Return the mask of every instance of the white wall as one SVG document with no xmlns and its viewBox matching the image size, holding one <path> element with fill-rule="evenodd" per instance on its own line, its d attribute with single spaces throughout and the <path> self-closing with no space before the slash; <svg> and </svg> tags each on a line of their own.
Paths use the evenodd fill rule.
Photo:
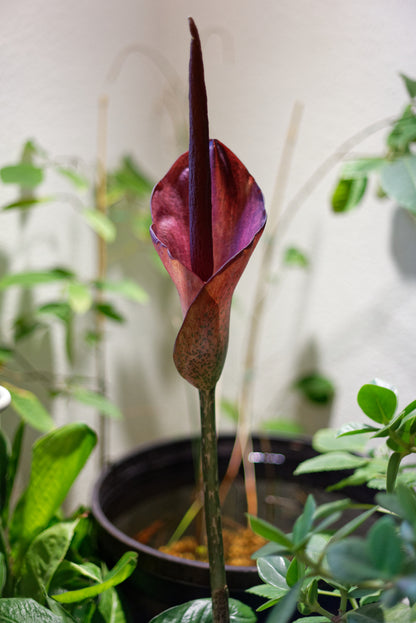
<svg viewBox="0 0 416 623">
<path fill-rule="evenodd" d="M 398 72 L 415 77 L 416 42 L 414 32 L 416 5 L 412 0 L 349 0 L 262 0 L 192 0 L 97 0 L 83 1 L 17 0 L 0 5 L 0 114 L 1 118 L 0 165 L 15 160 L 24 139 L 32 136 L 53 155 L 77 154 L 93 167 L 96 153 L 97 101 L 104 89 L 110 93 L 109 162 L 114 164 L 123 152 L 132 152 L 156 180 L 162 176 L 179 153 L 163 103 L 168 83 L 146 55 L 132 55 L 126 62 L 116 83 L 109 87 L 105 79 L 116 55 L 127 45 L 137 43 L 163 54 L 183 82 L 183 110 L 186 118 L 186 83 L 189 42 L 187 15 L 192 15 L 199 27 L 204 48 L 212 136 L 224 141 L 246 164 L 270 201 L 284 138 L 295 101 L 303 102 L 304 110 L 286 198 L 287 204 L 320 163 L 349 137 L 376 120 L 398 114 L 407 99 Z M 286 271 L 272 290 L 263 327 L 256 388 L 255 412 L 258 419 L 278 414 L 299 418 L 299 402 L 288 395 L 288 386 L 306 353 L 314 352 L 322 370 L 335 380 L 337 396 L 330 415 L 333 426 L 358 416 L 354 398 L 360 385 L 377 375 L 397 385 L 404 401 L 414 398 L 415 286 L 415 225 L 405 213 L 370 196 L 362 208 L 344 217 L 330 214 L 328 199 L 336 177 L 337 168 L 332 169 L 303 204 L 285 235 L 285 243 L 300 245 L 312 258 L 309 275 Z M 179 320 L 176 296 L 159 284 L 147 283 L 156 303 L 146 308 L 125 307 L 131 321 L 126 330 L 111 330 L 108 368 L 110 394 L 126 413 L 125 423 L 111 424 L 111 456 L 115 457 L 139 443 L 158 437 L 182 433 L 197 427 L 194 396 L 177 375 L 170 357 L 175 331 L 170 319 Z M 0 246 L 11 254 L 13 269 L 43 265 L 49 260 L 63 264 L 72 260 L 86 275 L 94 273 L 94 242 L 85 228 L 80 227 L 70 209 L 60 208 L 59 215 L 41 207 L 22 235 L 15 216 L 1 216 Z M 236 309 L 232 319 L 229 357 L 222 383 L 224 394 L 233 399 L 240 381 L 240 364 L 261 247 L 238 288 Z M 363 153 L 381 150 L 385 133 L 378 132 L 353 151 Z M 329 413 L 308 409 L 304 424 L 307 430 L 324 423 Z M 129 273 L 146 283 L 141 266 L 128 266 Z M 62 404 L 57 416 L 60 422 L 74 416 Z M 0 186 L 0 203 L 10 199 L 10 190 Z"/>
</svg>

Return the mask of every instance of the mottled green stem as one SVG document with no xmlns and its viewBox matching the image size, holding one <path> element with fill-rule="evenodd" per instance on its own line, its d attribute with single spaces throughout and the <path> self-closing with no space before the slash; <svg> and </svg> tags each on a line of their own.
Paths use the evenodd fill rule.
<svg viewBox="0 0 416 623">
<path fill-rule="evenodd" d="M 217 445 L 215 417 L 215 387 L 209 390 L 199 390 L 201 423 L 201 455 L 204 495 L 204 503 L 206 526 L 212 600 L 213 623 L 229 623 L 228 596 L 228 589 L 226 584 L 225 567 L 224 560 L 219 492 Z"/>
</svg>

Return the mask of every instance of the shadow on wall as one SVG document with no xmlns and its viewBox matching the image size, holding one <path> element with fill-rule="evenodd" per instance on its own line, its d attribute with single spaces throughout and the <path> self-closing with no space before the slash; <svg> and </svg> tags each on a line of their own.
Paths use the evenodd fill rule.
<svg viewBox="0 0 416 623">
<path fill-rule="evenodd" d="M 407 279 L 416 279 L 416 218 L 412 217 L 408 210 L 398 207 L 394 214 L 391 233 L 391 253 L 394 261 L 400 273 Z"/>
</svg>

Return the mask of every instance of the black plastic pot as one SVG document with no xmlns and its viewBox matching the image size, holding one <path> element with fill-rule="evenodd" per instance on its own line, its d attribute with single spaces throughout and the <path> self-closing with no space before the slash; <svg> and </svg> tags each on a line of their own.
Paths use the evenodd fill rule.
<svg viewBox="0 0 416 623">
<path fill-rule="evenodd" d="M 206 563 L 178 558 L 138 542 L 132 535 L 166 515 L 172 515 L 174 527 L 189 506 L 189 494 L 194 484 L 194 458 L 197 439 L 186 439 L 148 445 L 116 463 L 103 472 L 93 491 L 92 510 L 98 525 L 98 538 L 102 557 L 111 567 L 126 550 L 134 550 L 139 553 L 138 566 L 131 578 L 121 586 L 122 598 L 130 613 L 131 623 L 147 623 L 155 615 L 169 607 L 194 599 L 209 596 L 209 569 Z M 273 438 L 261 439 L 257 437 L 253 439 L 252 461 L 255 465 L 259 491 L 259 515 L 275 523 L 289 532 L 295 517 L 300 512 L 308 493 L 312 492 L 319 503 L 333 499 L 325 491 L 325 487 L 340 479 L 340 472 L 294 477 L 293 472 L 299 463 L 316 454 L 308 441 Z M 226 566 L 226 573 L 230 596 L 239 599 L 255 608 L 264 601 L 245 592 L 247 588 L 260 583 L 255 567 Z M 245 510 L 242 479 L 241 475 L 229 496 L 223 514 L 243 523 Z M 232 436 L 219 437 L 218 448 L 220 478 L 225 472 L 234 441 Z M 367 489 L 355 488 L 350 491 L 344 489 L 342 494 L 361 502 L 369 502 Z"/>
</svg>

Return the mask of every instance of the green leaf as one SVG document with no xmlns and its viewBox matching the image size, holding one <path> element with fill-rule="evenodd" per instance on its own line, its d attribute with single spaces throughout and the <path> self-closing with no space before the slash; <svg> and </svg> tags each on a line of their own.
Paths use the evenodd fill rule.
<svg viewBox="0 0 416 623">
<path fill-rule="evenodd" d="M 405 75 L 401 73 L 400 76 L 403 80 L 405 84 L 408 93 L 411 98 L 412 98 L 416 97 L 416 81 L 411 79 Z"/>
<path fill-rule="evenodd" d="M 206 599 L 199 599 L 187 602 L 178 606 L 171 608 L 151 619 L 150 623 L 212 623 L 212 603 L 210 598 Z M 257 619 L 255 614 L 249 607 L 234 599 L 229 599 L 229 605 L 230 623 L 255 623 Z"/>
<path fill-rule="evenodd" d="M 331 620 L 331 619 L 324 616 L 316 615 L 314 616 L 310 616 L 302 617 L 292 622 L 294 623 L 326 623 Z"/>
<path fill-rule="evenodd" d="M 293 530 L 292 537 L 295 547 L 299 545 L 310 531 L 312 527 L 313 522 L 314 514 L 316 510 L 316 504 L 314 499 L 312 495 L 308 495 L 303 512 L 297 519 L 294 525 Z"/>
<path fill-rule="evenodd" d="M 127 279 L 120 281 L 109 281 L 107 280 L 95 282 L 97 289 L 120 295 L 127 299 L 143 304 L 149 301 L 149 297 L 147 293 L 140 285 L 133 281 Z"/>
<path fill-rule="evenodd" d="M 46 527 L 63 502 L 76 478 L 82 469 L 96 443 L 96 435 L 88 426 L 82 423 L 71 423 L 54 430 L 37 440 L 33 445 L 30 478 L 28 486 L 17 506 L 13 515 L 10 530 L 10 539 L 13 544 L 17 559 L 21 558 L 33 538 Z"/>
<path fill-rule="evenodd" d="M 369 418 L 378 423 L 386 425 L 390 422 L 395 412 L 397 405 L 397 396 L 395 391 L 384 385 L 379 380 L 372 383 L 363 385 L 358 393 L 357 400 L 360 407 Z"/>
<path fill-rule="evenodd" d="M 153 184 L 139 168 L 131 156 L 125 156 L 119 169 L 114 173 L 114 178 L 118 186 L 124 190 L 132 193 L 141 198 L 145 197 L 151 193 L 153 186 Z"/>
<path fill-rule="evenodd" d="M 351 611 L 347 613 L 347 623 L 385 623 L 385 618 L 384 611 L 379 604 L 370 604 Z"/>
<path fill-rule="evenodd" d="M 60 603 L 72 603 L 97 596 L 108 589 L 118 585 L 127 579 L 133 572 L 137 564 L 137 560 L 138 556 L 137 552 L 126 552 L 115 565 L 112 570 L 105 575 L 102 582 L 83 588 L 53 595 L 53 598 Z"/>
<path fill-rule="evenodd" d="M 56 170 L 59 174 L 67 179 L 72 183 L 74 187 L 81 191 L 87 189 L 89 185 L 88 179 L 84 176 L 76 171 L 72 168 L 62 167 L 58 167 Z"/>
<path fill-rule="evenodd" d="M 337 433 L 337 437 L 346 436 L 350 436 L 354 435 L 367 434 L 372 432 L 376 432 L 380 430 L 379 428 L 365 424 L 359 423 L 351 422 L 346 424 L 339 429 Z"/>
<path fill-rule="evenodd" d="M 0 178 L 4 184 L 16 184 L 25 188 L 33 188 L 39 185 L 43 180 L 43 170 L 27 162 L 22 162 L 16 165 L 6 166 L 0 169 Z"/>
<path fill-rule="evenodd" d="M 375 507 L 366 511 L 355 517 L 346 523 L 341 526 L 331 537 L 329 542 L 332 544 L 342 540 L 354 532 L 362 525 L 377 511 L 376 505 Z"/>
<path fill-rule="evenodd" d="M 35 429 L 43 433 L 48 432 L 54 428 L 54 423 L 52 418 L 35 395 L 29 391 L 15 386 L 8 383 L 3 383 L 5 387 L 9 390 L 12 400 L 11 404 L 13 408 L 23 420 L 25 422 Z"/>
<path fill-rule="evenodd" d="M 43 604 L 52 578 L 66 554 L 71 542 L 77 522 L 61 522 L 47 529 L 39 534 L 31 543 L 24 557 L 22 564 L 22 569 L 18 586 L 19 594 L 30 597 Z"/>
<path fill-rule="evenodd" d="M 98 610 L 106 623 L 126 623 L 126 620 L 121 602 L 115 589 L 114 588 L 110 588 L 103 593 L 99 602 Z"/>
<path fill-rule="evenodd" d="M 309 264 L 309 261 L 307 257 L 303 252 L 298 249 L 294 247 L 290 247 L 286 249 L 284 256 L 284 263 L 289 266 L 294 266 L 302 268 L 307 268 Z"/>
<path fill-rule="evenodd" d="M 336 430 L 329 428 L 323 428 L 318 431 L 315 434 L 312 441 L 313 448 L 318 452 L 323 453 L 335 451 L 363 452 L 369 438 L 365 435 L 355 436 L 352 438 L 348 436 L 346 437 L 340 437 L 338 432 Z"/>
<path fill-rule="evenodd" d="M 296 607 L 301 590 L 302 583 L 300 582 L 291 588 L 291 589 L 278 603 L 271 612 L 267 620 L 267 623 L 288 623 L 291 619 Z"/>
<path fill-rule="evenodd" d="M 402 207 L 407 209 L 414 214 L 416 213 L 416 156 L 415 155 L 405 156 L 383 166 L 380 172 L 380 183 L 385 193 Z"/>
<path fill-rule="evenodd" d="M 65 323 L 69 322 L 72 316 L 72 311 L 71 307 L 68 302 L 64 301 L 55 301 L 57 302 L 52 302 L 39 306 L 36 313 L 43 315 L 50 315 L 54 316 L 59 319 Z"/>
<path fill-rule="evenodd" d="M 401 459 L 402 458 L 400 452 L 393 452 L 389 459 L 388 463 L 386 479 L 386 489 L 388 493 L 393 492 L 395 487 L 397 477 L 400 465 Z"/>
<path fill-rule="evenodd" d="M 365 178 L 369 174 L 377 170 L 382 166 L 385 161 L 384 158 L 376 157 L 372 158 L 361 158 L 353 160 L 347 161 L 343 165 L 341 174 L 341 178 L 346 179 Z"/>
<path fill-rule="evenodd" d="M 257 534 L 268 540 L 279 544 L 291 551 L 293 544 L 289 537 L 285 535 L 282 531 L 268 522 L 257 517 L 249 516 L 249 520 L 251 529 Z"/>
<path fill-rule="evenodd" d="M 380 577 L 385 577 L 390 578 L 396 575 L 400 572 L 404 559 L 401 542 L 397 532 L 396 527 L 392 518 L 387 516 L 378 520 L 370 529 L 366 538 L 367 549 L 371 562 L 379 571 Z"/>
<path fill-rule="evenodd" d="M 304 565 L 299 561 L 297 557 L 293 557 L 288 568 L 287 573 L 286 579 L 288 586 L 292 588 L 299 581 L 304 578 Z"/>
<path fill-rule="evenodd" d="M 6 558 L 4 553 L 0 552 L 0 600 L 2 595 L 3 591 L 7 578 L 7 571 Z"/>
<path fill-rule="evenodd" d="M 246 589 L 246 592 L 257 595 L 266 599 L 271 600 L 276 600 L 281 599 L 284 595 L 289 590 L 289 586 L 286 589 L 278 588 L 269 584 L 262 584 Z"/>
<path fill-rule="evenodd" d="M 97 311 L 115 322 L 122 323 L 125 321 L 124 317 L 120 314 L 112 304 L 107 302 L 105 303 L 95 303 L 94 307 Z"/>
<path fill-rule="evenodd" d="M 8 361 L 13 357 L 14 353 L 12 349 L 5 346 L 0 346 L 0 365 L 2 365 Z"/>
<path fill-rule="evenodd" d="M 101 394 L 93 391 L 82 388 L 71 389 L 71 394 L 75 399 L 83 404 L 90 406 L 96 409 L 99 413 L 116 419 L 120 419 L 123 417 L 121 412 L 117 406 Z"/>
<path fill-rule="evenodd" d="M 363 466 L 368 462 L 368 458 L 352 455 L 347 452 L 335 451 L 304 460 L 294 471 L 294 475 L 317 472 L 342 470 L 347 469 L 352 469 Z"/>
<path fill-rule="evenodd" d="M 311 373 L 300 378 L 294 383 L 294 387 L 297 389 L 310 401 L 317 404 L 328 404 L 333 399 L 335 392 L 332 382 L 326 377 L 318 373 Z"/>
<path fill-rule="evenodd" d="M 45 284 L 67 280 L 73 277 L 73 273 L 63 268 L 56 268 L 46 271 L 31 271 L 7 275 L 0 280 L 0 291 L 12 286 L 19 286 L 25 288 L 30 288 L 41 284 Z"/>
<path fill-rule="evenodd" d="M 285 592 L 289 589 L 286 580 L 288 565 L 287 561 L 282 556 L 270 556 L 263 558 L 259 558 L 257 561 L 257 568 L 260 578 L 266 583 L 276 588 L 281 589 Z"/>
<path fill-rule="evenodd" d="M 405 109 L 402 116 L 395 124 L 390 134 L 387 139 L 387 145 L 394 155 L 399 154 L 405 154 L 409 152 L 409 144 L 413 142 L 416 138 L 416 117 L 413 111 L 412 105 L 410 104 Z"/>
<path fill-rule="evenodd" d="M 54 200 L 54 197 L 50 196 L 45 197 L 24 197 L 9 203 L 1 207 L 0 210 L 7 211 L 15 209 L 27 210 L 35 206 L 41 205 L 50 202 Z"/>
<path fill-rule="evenodd" d="M 0 623 L 65 623 L 61 617 L 57 616 L 32 599 L 27 599 L 17 597 L 19 598 L 14 598 L 0 599 Z"/>
<path fill-rule="evenodd" d="M 114 224 L 108 216 L 98 210 L 90 209 L 85 209 L 82 214 L 84 218 L 90 227 L 106 242 L 113 242 L 116 237 L 116 228 Z"/>
<path fill-rule="evenodd" d="M 356 537 L 352 537 L 332 544 L 328 547 L 327 554 L 328 565 L 335 580 L 349 584 L 354 585 L 364 581 L 380 578 L 380 571 L 373 563 L 370 557 L 364 540 Z"/>
<path fill-rule="evenodd" d="M 92 305 L 93 301 L 92 295 L 89 287 L 82 283 L 73 281 L 68 284 L 68 294 L 69 304 L 71 308 L 75 313 L 82 314 L 86 313 L 90 309 Z"/>
<path fill-rule="evenodd" d="M 261 429 L 270 432 L 278 433 L 282 435 L 295 436 L 303 433 L 304 430 L 301 424 L 295 421 L 282 418 L 278 417 L 279 418 L 275 418 L 263 421 L 260 423 Z"/>
<path fill-rule="evenodd" d="M 239 418 L 238 407 L 236 403 L 232 401 L 225 398 L 222 398 L 220 403 L 221 411 L 231 422 L 237 423 Z"/>
<path fill-rule="evenodd" d="M 341 213 L 346 212 L 356 207 L 361 201 L 365 192 L 367 184 L 367 178 L 363 176 L 349 179 L 340 179 L 336 188 L 332 196 L 331 204 L 332 208 L 335 213 Z"/>
</svg>

